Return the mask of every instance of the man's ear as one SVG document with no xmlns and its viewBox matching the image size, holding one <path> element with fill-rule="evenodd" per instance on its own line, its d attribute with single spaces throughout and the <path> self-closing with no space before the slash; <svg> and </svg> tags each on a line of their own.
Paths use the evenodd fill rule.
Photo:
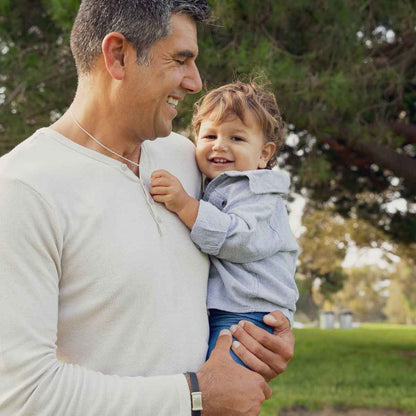
<svg viewBox="0 0 416 416">
<path fill-rule="evenodd" d="M 258 168 L 262 169 L 266 168 L 268 162 L 273 155 L 276 151 L 276 147 L 275 143 L 271 142 L 266 142 L 263 147 L 259 162 Z"/>
<path fill-rule="evenodd" d="M 125 75 L 125 65 L 124 61 L 127 50 L 128 43 L 125 37 L 121 33 L 117 32 L 111 32 L 105 36 L 102 42 L 102 50 L 105 64 L 108 72 L 114 79 L 118 80 L 122 80 Z"/>
</svg>

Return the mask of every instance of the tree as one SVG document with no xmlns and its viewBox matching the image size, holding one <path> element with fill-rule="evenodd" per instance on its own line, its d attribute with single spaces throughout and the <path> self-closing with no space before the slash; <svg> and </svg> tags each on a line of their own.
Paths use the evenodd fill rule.
<svg viewBox="0 0 416 416">
<path fill-rule="evenodd" d="M 414 213 L 416 178 L 416 34 L 414 27 L 416 8 L 414 0 L 346 0 L 341 2 L 300 0 L 210 0 L 219 21 L 200 31 L 200 50 L 199 66 L 207 87 L 211 88 L 237 77 L 261 71 L 269 78 L 289 126 L 289 132 L 297 134 L 298 142 L 283 149 L 280 160 L 292 173 L 295 189 L 307 189 L 313 209 L 323 209 L 330 205 L 345 218 L 360 217 L 382 230 L 391 238 L 415 249 L 416 221 Z M 0 153 L 5 152 L 40 126 L 47 125 L 66 109 L 74 93 L 76 82 L 75 69 L 67 46 L 69 30 L 80 0 L 1 0 L 0 8 Z M 193 99 L 188 99 L 177 118 L 176 129 L 184 129 L 189 123 Z M 386 203 L 403 197 L 408 203 L 407 211 L 393 213 L 386 210 Z"/>
<path fill-rule="evenodd" d="M 384 312 L 389 320 L 394 323 L 409 324 L 416 324 L 416 269 L 415 265 L 405 261 L 402 261 L 398 266 L 393 278 L 390 290 L 390 295 L 384 308 Z"/>
<path fill-rule="evenodd" d="M 44 2 L 40 0 L 3 0 L 0 4 L 0 66 L 1 70 L 0 83 L 0 152 L 3 153 L 31 134 L 35 129 L 49 124 L 57 118 L 64 110 L 70 101 L 76 86 L 76 72 L 71 54 L 67 45 L 70 14 L 65 17 L 69 21 L 65 24 L 54 11 L 58 3 L 54 1 Z M 74 17 L 79 2 L 72 2 Z M 72 3 L 65 1 L 62 5 L 68 5 Z"/>
<path fill-rule="evenodd" d="M 381 228 L 398 241 L 404 241 L 408 244 L 415 242 L 416 224 L 414 213 L 387 213 L 384 204 L 401 196 L 413 203 L 416 180 L 415 144 L 416 140 L 416 34 L 414 30 L 416 7 L 413 1 L 392 2 L 388 0 L 374 1 L 347 0 L 342 2 L 300 0 L 277 2 L 270 0 L 237 1 L 233 0 L 212 2 L 223 28 L 215 27 L 205 32 L 201 43 L 203 75 L 210 86 L 228 81 L 231 74 L 246 74 L 254 70 L 264 71 L 270 79 L 291 130 L 299 135 L 299 143 L 292 148 L 286 147 L 282 160 L 291 167 L 297 189 L 307 188 L 315 207 L 322 208 L 330 201 L 341 214 L 347 217 L 357 215 Z"/>
<path fill-rule="evenodd" d="M 337 293 L 333 298 L 333 302 L 341 309 L 345 308 L 352 311 L 355 320 L 362 321 L 378 321 L 386 319 L 382 312 L 388 298 L 388 290 L 385 288 L 388 287 L 391 276 L 390 271 L 373 266 L 366 266 L 361 268 L 352 268 L 347 271 L 348 279 L 342 290 Z"/>
<path fill-rule="evenodd" d="M 300 264 L 298 267 L 298 274 L 305 280 L 313 281 L 319 278 L 319 292 L 324 298 L 328 298 L 343 287 L 343 283 L 346 277 L 342 270 L 341 266 L 345 256 L 348 245 L 348 239 L 346 229 L 346 221 L 340 216 L 335 214 L 329 210 L 321 211 L 306 212 L 304 216 L 303 221 L 306 231 L 299 240 L 301 249 L 300 258 Z"/>
<path fill-rule="evenodd" d="M 394 243 L 386 233 L 360 218 L 345 219 L 333 209 L 315 210 L 309 206 L 306 210 L 303 219 L 305 231 L 299 239 L 301 251 L 298 272 L 299 287 L 301 288 L 301 299 L 297 307 L 311 318 L 316 317 L 316 305 L 320 308 L 327 304 L 336 309 L 350 308 L 360 320 L 376 320 L 388 318 L 392 320 L 395 313 L 400 312 L 398 316 L 413 316 L 416 305 L 416 281 L 414 260 L 406 245 Z M 351 247 L 380 249 L 384 254 L 385 262 L 391 266 L 388 270 L 375 265 L 361 267 L 345 268 L 343 264 L 347 252 Z M 395 298 L 387 302 L 388 307 L 383 314 L 389 294 Z M 396 267 L 394 262 L 401 258 L 400 267 Z M 386 285 L 391 283 L 391 292 Z"/>
</svg>

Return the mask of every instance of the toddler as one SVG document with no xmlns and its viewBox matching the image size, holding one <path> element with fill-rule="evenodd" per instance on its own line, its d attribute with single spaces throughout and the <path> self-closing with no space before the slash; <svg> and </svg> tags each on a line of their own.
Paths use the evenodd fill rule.
<svg viewBox="0 0 416 416">
<path fill-rule="evenodd" d="M 276 154 L 284 141 L 284 125 L 274 95 L 254 83 L 247 84 L 236 82 L 213 90 L 195 104 L 192 124 L 196 138 L 196 158 L 199 168 L 206 178 L 202 199 L 198 201 L 187 194 L 176 177 L 163 170 L 153 172 L 151 193 L 155 201 L 163 203 L 169 210 L 176 213 L 182 221 L 191 231 L 191 238 L 202 251 L 210 256 L 207 306 L 210 311 L 210 335 L 208 356 L 214 347 L 220 331 L 244 320 L 250 321 L 272 333 L 272 328 L 263 322 L 263 316 L 274 310 L 281 310 L 292 324 L 298 293 L 294 278 L 298 250 L 298 246 L 291 232 L 284 200 L 282 196 L 288 192 L 289 180 L 286 174 L 271 169 L 276 163 Z M 244 365 L 235 354 L 231 351 L 234 360 Z"/>
</svg>

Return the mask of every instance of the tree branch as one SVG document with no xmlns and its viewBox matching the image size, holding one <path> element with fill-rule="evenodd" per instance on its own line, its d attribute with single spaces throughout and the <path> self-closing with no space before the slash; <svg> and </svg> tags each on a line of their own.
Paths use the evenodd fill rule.
<svg viewBox="0 0 416 416">
<path fill-rule="evenodd" d="M 404 179 L 411 185 L 416 186 L 416 159 L 413 158 L 405 154 L 401 154 L 389 147 L 372 142 L 368 142 L 366 143 L 355 143 L 354 148 L 368 156 L 370 156 L 373 162 L 374 163 L 385 169 L 391 170 L 395 175 Z"/>
<path fill-rule="evenodd" d="M 400 136 L 403 136 L 410 143 L 416 143 L 416 125 L 412 124 L 408 124 L 399 122 L 391 122 L 387 124 L 390 129 L 396 134 Z"/>
</svg>

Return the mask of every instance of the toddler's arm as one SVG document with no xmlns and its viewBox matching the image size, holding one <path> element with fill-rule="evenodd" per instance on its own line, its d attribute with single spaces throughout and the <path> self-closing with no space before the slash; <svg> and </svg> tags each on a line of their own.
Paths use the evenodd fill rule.
<svg viewBox="0 0 416 416">
<path fill-rule="evenodd" d="M 176 213 L 184 224 L 190 229 L 192 229 L 198 215 L 199 201 L 189 195 L 184 189 L 180 181 L 175 176 L 164 170 L 155 170 L 151 176 L 151 186 L 150 193 L 155 201 L 163 203 L 168 210 Z"/>
<path fill-rule="evenodd" d="M 228 202 L 222 211 L 214 205 L 207 201 L 201 200 L 197 218 L 191 232 L 191 237 L 194 242 L 204 253 L 235 263 L 244 263 L 258 261 L 271 256 L 282 248 L 283 241 L 278 232 L 278 228 L 271 225 L 272 221 L 276 218 L 276 211 L 281 212 L 279 197 L 272 194 L 252 195 L 248 192 L 242 193 L 240 198 Z"/>
</svg>

